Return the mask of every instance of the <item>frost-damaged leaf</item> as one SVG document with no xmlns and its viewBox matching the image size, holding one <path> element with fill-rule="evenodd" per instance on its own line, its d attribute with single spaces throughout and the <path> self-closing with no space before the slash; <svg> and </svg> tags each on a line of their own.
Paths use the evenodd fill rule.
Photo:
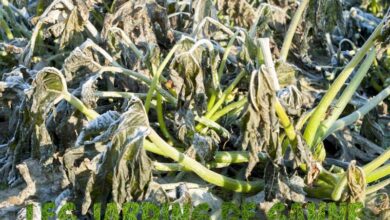
<svg viewBox="0 0 390 220">
<path fill-rule="evenodd" d="M 264 175 L 265 185 L 264 194 L 265 192 L 265 201 L 272 201 L 276 199 L 279 201 L 288 201 L 299 202 L 301 203 L 305 201 L 305 196 L 306 194 L 304 190 L 305 184 L 303 179 L 297 175 L 289 175 L 285 169 L 285 167 L 272 163 L 268 163 L 266 166 Z"/>
<path fill-rule="evenodd" d="M 218 136 L 212 129 L 209 133 L 209 135 L 202 135 L 198 133 L 195 133 L 191 139 L 192 139 L 192 144 L 191 146 L 186 153 L 190 156 L 190 157 L 195 158 L 195 154 L 199 157 L 202 163 L 208 162 L 209 161 L 213 159 L 214 153 L 217 149 L 218 144 L 220 141 Z"/>
<path fill-rule="evenodd" d="M 356 166 L 356 161 L 354 160 L 352 161 L 351 161 L 348 168 L 346 172 L 348 184 L 349 193 L 348 198 L 349 202 L 355 203 L 356 202 L 364 202 L 365 198 L 365 193 L 366 185 L 365 174 L 362 168 Z"/>
<path fill-rule="evenodd" d="M 89 17 L 89 12 L 92 8 L 95 3 L 94 1 L 89 1 L 75 0 L 71 1 L 63 0 L 61 5 L 54 6 L 53 10 L 48 13 L 48 18 L 44 19 L 45 24 L 51 24 L 51 26 L 46 29 L 45 34 L 46 37 L 52 36 L 56 38 L 60 37 L 59 45 L 61 50 L 72 40 L 76 33 L 82 32 L 87 21 Z"/>
<path fill-rule="evenodd" d="M 279 128 L 278 121 L 274 108 L 274 104 L 276 96 L 273 86 L 269 79 L 263 71 L 258 72 L 254 70 L 253 72 L 249 94 L 250 101 L 246 108 L 242 119 L 243 133 L 241 134 L 242 144 L 242 148 L 245 150 L 249 148 L 250 154 L 249 163 L 246 172 L 246 176 L 248 177 L 252 170 L 259 160 L 257 155 L 261 151 L 265 151 L 274 159 L 278 160 L 281 155 L 278 139 Z"/>
<path fill-rule="evenodd" d="M 45 68 L 39 72 L 38 72 L 32 84 L 32 88 L 26 92 L 26 96 L 19 107 L 17 118 L 18 120 L 13 137 L 8 144 L 9 150 L 7 155 L 11 160 L 11 167 L 7 163 L 0 169 L 0 173 L 2 182 L 7 178 L 9 183 L 15 182 L 17 177 L 16 170 L 16 165 L 29 157 L 38 158 L 42 162 L 46 161 L 54 153 L 55 147 L 47 129 L 45 123 L 52 108 L 55 100 L 59 97 L 58 91 L 62 91 L 66 86 L 59 70 L 52 68 Z"/>
<path fill-rule="evenodd" d="M 188 106 L 180 106 L 182 102 L 179 102 L 179 107 L 174 116 L 174 129 L 179 140 L 187 145 L 191 145 L 191 139 L 187 137 L 192 135 L 195 131 L 195 117 L 194 113 L 190 110 L 189 111 Z"/>
<path fill-rule="evenodd" d="M 344 29 L 342 1 L 340 0 L 311 0 L 308 7 L 306 10 L 306 22 L 312 24 L 316 31 L 320 31 L 326 33 L 332 32 L 333 28 L 337 26 L 340 30 Z"/>
<path fill-rule="evenodd" d="M 66 58 L 63 66 L 64 74 L 67 82 L 71 85 L 79 82 L 84 79 L 85 75 L 93 73 L 101 69 L 100 63 L 108 62 L 112 62 L 108 54 L 101 48 L 90 40 L 89 39 L 81 45 L 73 50 L 70 55 Z"/>
<path fill-rule="evenodd" d="M 309 57 L 308 50 L 311 50 L 311 56 L 313 56 L 315 61 L 319 57 L 324 55 L 320 54 L 326 51 L 321 51 L 322 46 L 316 46 L 319 44 L 326 44 L 326 34 L 332 32 L 336 26 L 340 32 L 344 32 L 345 27 L 343 15 L 343 11 L 342 4 L 341 0 L 310 0 L 304 16 L 304 24 L 303 28 L 304 32 L 301 37 L 301 45 L 298 47 L 300 51 L 300 57 Z M 308 61 L 309 63 L 312 61 Z"/>
<path fill-rule="evenodd" d="M 185 39 L 180 42 L 180 47 L 176 50 L 174 59 L 172 61 L 170 67 L 170 77 L 173 82 L 175 91 L 180 97 L 184 102 L 184 106 L 190 106 L 190 110 L 191 109 L 195 108 L 199 115 L 206 109 L 207 103 L 206 89 L 205 82 L 206 78 L 205 75 L 205 71 L 202 66 L 202 58 L 203 52 L 202 48 L 198 47 L 195 50 L 191 51 L 190 50 L 194 44 L 190 39 Z"/>
<path fill-rule="evenodd" d="M 46 39 L 52 37 L 55 43 L 60 43 L 60 48 L 62 49 L 66 46 L 65 44 L 77 45 L 77 43 L 82 43 L 78 40 L 75 40 L 75 33 L 80 33 L 86 27 L 89 32 L 94 38 L 98 38 L 96 29 L 88 19 L 89 17 L 89 12 L 96 2 L 92 0 L 83 1 L 81 0 L 55 0 L 48 6 L 39 18 L 35 18 L 32 22 L 36 24 L 31 38 L 20 59 L 26 66 L 31 63 L 35 48 L 36 48 L 37 40 L 40 39 L 39 35 L 40 31 L 43 31 L 43 38 Z M 78 37 L 82 37 L 81 33 Z M 57 38 L 60 38 L 58 42 Z"/>
<path fill-rule="evenodd" d="M 6 72 L 3 70 L 9 70 L 18 64 L 18 61 L 20 56 L 23 52 L 23 48 L 27 45 L 28 41 L 25 39 L 18 38 L 8 42 L 0 42 L 0 69 L 1 73 Z"/>
<path fill-rule="evenodd" d="M 89 108 L 96 108 L 97 106 L 98 97 L 96 96 L 97 84 L 99 79 L 101 79 L 101 74 L 97 74 L 93 76 L 92 76 L 85 82 L 84 82 L 82 86 L 81 97 L 82 102 Z"/>
<path fill-rule="evenodd" d="M 194 15 L 193 16 L 193 30 L 196 30 L 197 26 L 201 24 L 203 20 L 207 17 L 217 18 L 216 13 L 215 7 L 214 6 L 213 1 L 209 0 L 195 0 L 193 4 Z M 206 27 L 201 30 L 207 32 L 209 28 L 207 27 Z"/>
<path fill-rule="evenodd" d="M 150 44 L 161 44 L 167 47 L 172 43 L 173 39 L 173 33 L 172 33 L 167 15 L 166 9 L 157 4 L 155 1 L 136 1 L 132 0 L 120 5 L 113 16 L 108 16 L 105 21 L 104 28 L 102 32 L 103 38 L 106 38 L 110 28 L 115 27 L 121 28 L 136 46 L 144 46 Z"/>
<path fill-rule="evenodd" d="M 141 101 L 134 97 L 130 102 L 127 111 L 118 118 L 118 114 L 113 112 L 103 115 L 92 121 L 80 135 L 77 144 L 82 144 L 84 149 L 93 145 L 103 150 L 92 159 L 93 163 L 89 166 L 91 170 L 87 182 L 85 179 L 87 174 L 82 172 L 74 178 L 73 186 L 74 184 L 81 192 L 85 192 L 84 196 L 82 204 L 82 213 L 85 214 L 90 207 L 92 201 L 106 204 L 112 196 L 113 201 L 120 205 L 126 202 L 141 199 L 145 193 L 152 176 L 152 164 L 143 147 L 143 143 L 144 139 L 148 133 L 149 125 L 148 119 Z M 64 156 L 68 169 L 73 169 L 74 155 L 81 155 L 76 151 L 81 151 L 75 148 L 73 155 L 71 151 Z M 98 145 L 106 145 L 102 148 Z M 76 197 L 81 196 L 76 194 Z"/>
<path fill-rule="evenodd" d="M 249 28 L 253 23 L 255 19 L 255 12 L 252 6 L 245 0 L 227 0 L 229 1 L 222 0 L 218 0 L 218 9 L 224 13 L 222 14 L 228 15 L 230 19 L 234 22 L 234 25 L 240 26 L 245 28 Z"/>
</svg>

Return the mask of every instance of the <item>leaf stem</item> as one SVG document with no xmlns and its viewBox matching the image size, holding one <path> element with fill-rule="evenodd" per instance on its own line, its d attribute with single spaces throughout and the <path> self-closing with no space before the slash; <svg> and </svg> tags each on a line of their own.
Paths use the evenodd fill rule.
<svg viewBox="0 0 390 220">
<path fill-rule="evenodd" d="M 383 189 L 388 185 L 390 184 L 390 179 L 387 179 L 383 181 L 374 185 L 367 187 L 366 191 L 366 195 L 373 193 L 379 190 Z"/>
<path fill-rule="evenodd" d="M 234 80 L 222 94 L 221 96 L 215 105 L 208 111 L 204 117 L 210 119 L 217 111 L 224 102 L 226 98 L 233 90 L 244 76 L 245 76 L 246 72 L 245 70 L 242 70 L 236 77 Z M 205 127 L 201 124 L 199 124 L 196 126 L 196 130 L 199 131 Z"/>
<path fill-rule="evenodd" d="M 378 180 L 389 175 L 390 175 L 390 164 L 386 164 L 386 165 L 380 167 L 371 172 L 370 174 L 366 176 L 366 182 L 367 184 Z"/>
<path fill-rule="evenodd" d="M 220 110 L 216 112 L 215 113 L 215 114 L 209 119 L 213 121 L 217 121 L 217 120 L 231 111 L 235 109 L 238 109 L 242 107 L 247 103 L 247 99 L 245 98 L 242 99 L 236 102 L 234 102 L 226 106 Z"/>
<path fill-rule="evenodd" d="M 284 40 L 281 50 L 280 55 L 280 59 L 285 62 L 287 59 L 288 54 L 295 32 L 303 14 L 303 13 L 307 6 L 310 1 L 311 0 L 302 0 L 290 23 L 289 28 L 285 37 Z"/>
<path fill-rule="evenodd" d="M 155 89 L 156 89 L 158 82 L 159 84 L 160 76 L 165 67 L 168 63 L 171 57 L 172 57 L 179 46 L 179 44 L 176 44 L 170 51 L 167 55 L 163 61 L 159 66 L 159 67 L 154 75 L 153 79 L 150 84 L 145 103 L 145 107 L 146 113 L 148 112 L 150 105 L 151 100 Z"/>
<path fill-rule="evenodd" d="M 153 129 L 150 129 L 150 133 L 148 136 L 162 151 L 172 159 L 180 164 L 187 169 L 191 169 L 195 173 L 204 180 L 215 185 L 229 189 L 238 192 L 243 192 L 247 193 L 260 191 L 263 187 L 263 181 L 255 181 L 251 182 L 243 181 L 238 180 L 227 177 L 215 172 L 208 169 L 201 164 L 195 160 L 178 151 L 173 147 L 168 144 L 162 139 L 158 135 Z"/>
<path fill-rule="evenodd" d="M 336 131 L 341 129 L 357 121 L 374 108 L 382 101 L 390 95 L 390 86 L 386 88 L 374 97 L 361 107 L 357 110 L 349 115 L 342 118 L 333 123 L 333 125 L 329 128 L 327 132 L 324 136 L 323 139 L 325 138 Z"/>
<path fill-rule="evenodd" d="M 138 97 L 139 98 L 146 98 L 147 94 L 145 93 L 136 93 L 128 92 L 110 91 L 96 91 L 95 94 L 97 97 L 102 98 L 131 98 L 134 96 Z"/>
<path fill-rule="evenodd" d="M 92 109 L 90 109 L 83 104 L 80 100 L 68 92 L 66 91 L 61 93 L 64 99 L 74 106 L 77 109 L 85 115 L 89 119 L 87 120 L 92 120 L 98 117 L 99 115 L 97 112 Z"/>
<path fill-rule="evenodd" d="M 134 78 L 143 82 L 148 85 L 152 84 L 152 80 L 147 77 L 146 76 L 134 71 L 120 67 L 116 66 L 105 66 L 100 69 L 99 73 L 108 72 L 116 72 L 121 73 L 127 75 L 132 78 Z M 177 103 L 177 99 L 173 96 L 167 91 L 162 88 L 162 87 L 158 85 L 157 84 L 156 89 L 166 100 L 174 105 L 178 104 Z"/>
<path fill-rule="evenodd" d="M 279 119 L 279 121 L 282 125 L 285 131 L 288 138 L 292 144 L 296 142 L 296 133 L 294 129 L 294 127 L 289 118 L 283 107 L 277 98 L 276 99 L 274 108 Z"/>
<path fill-rule="evenodd" d="M 372 48 L 366 58 L 363 62 L 353 78 L 338 100 L 336 104 L 327 119 L 320 125 L 317 136 L 317 141 L 322 140 L 324 136 L 327 132 L 331 126 L 339 117 L 356 91 L 366 74 L 375 58 L 376 53 L 375 52 L 375 48 Z"/>
<path fill-rule="evenodd" d="M 336 79 L 327 92 L 321 100 L 315 111 L 309 121 L 304 133 L 304 137 L 309 147 L 313 148 L 314 147 L 315 136 L 318 128 L 320 124 L 325 118 L 328 108 L 340 90 L 343 86 L 345 82 L 353 71 L 354 69 L 364 57 L 369 49 L 373 46 L 374 42 L 379 35 L 380 37 L 382 26 L 383 28 L 383 22 L 381 22 L 374 31 L 369 38 L 346 66 L 340 74 Z"/>
<path fill-rule="evenodd" d="M 163 114 L 162 98 L 161 94 L 157 93 L 157 103 L 156 108 L 157 114 L 157 118 L 159 125 L 159 127 L 161 131 L 165 138 L 169 139 L 173 144 L 173 139 L 168 130 L 166 126 L 166 125 Z"/>
</svg>

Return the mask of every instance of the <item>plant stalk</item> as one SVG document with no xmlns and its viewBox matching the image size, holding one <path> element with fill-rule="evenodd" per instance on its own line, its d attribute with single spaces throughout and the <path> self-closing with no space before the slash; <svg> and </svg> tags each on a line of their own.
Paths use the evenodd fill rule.
<svg viewBox="0 0 390 220">
<path fill-rule="evenodd" d="M 190 169 L 194 172 L 200 177 L 204 180 L 215 185 L 229 189 L 238 192 L 243 192 L 247 193 L 260 191 L 263 187 L 263 181 L 255 181 L 251 182 L 243 181 L 238 180 L 227 177 L 215 172 L 208 169 L 201 164 L 195 160 L 178 151 L 173 147 L 168 144 L 162 139 L 159 136 L 152 128 L 151 131 L 148 137 L 153 142 L 167 155 L 172 159 L 177 162 L 185 168 Z"/>
<path fill-rule="evenodd" d="M 342 113 L 355 92 L 366 75 L 371 65 L 375 58 L 376 53 L 375 48 L 372 48 L 366 58 L 363 62 L 353 78 L 336 103 L 327 119 L 320 125 L 319 130 L 317 136 L 318 136 L 317 141 L 323 137 L 331 126 L 339 117 Z"/>
<path fill-rule="evenodd" d="M 170 51 L 167 55 L 163 61 L 159 66 L 159 67 L 154 75 L 152 82 L 150 84 L 149 91 L 148 91 L 145 103 L 145 108 L 146 112 L 148 112 L 150 105 L 150 104 L 154 91 L 156 88 L 159 82 L 160 78 L 160 76 L 165 67 L 168 63 L 170 59 L 174 54 L 179 46 L 179 44 L 176 44 Z"/>
<path fill-rule="evenodd" d="M 77 109 L 85 115 L 89 119 L 87 120 L 92 120 L 98 117 L 99 115 L 97 112 L 87 107 L 77 98 L 68 92 L 66 91 L 62 93 L 63 98 L 71 104 Z"/>
<path fill-rule="evenodd" d="M 374 97 L 360 108 L 354 112 L 349 115 L 342 118 L 333 123 L 333 125 L 329 128 L 327 133 L 326 133 L 322 139 L 326 138 L 328 136 L 336 131 L 341 129 L 347 126 L 352 124 L 363 117 L 365 115 L 374 108 L 381 102 L 385 99 L 390 95 L 390 86 L 388 86 L 388 87 Z"/>
<path fill-rule="evenodd" d="M 388 185 L 390 184 L 390 179 L 387 179 L 383 181 L 374 185 L 367 187 L 366 191 L 366 195 L 371 194 L 379 190 L 383 189 Z"/>
<path fill-rule="evenodd" d="M 374 42 L 378 36 L 380 36 L 383 25 L 383 22 L 381 22 L 374 31 L 369 38 L 346 66 L 340 74 L 336 79 L 327 92 L 321 100 L 315 111 L 309 121 L 304 133 L 304 137 L 309 147 L 313 148 L 314 147 L 315 136 L 319 126 L 321 122 L 325 119 L 328 108 L 354 69 L 364 57 L 369 49 L 373 46 Z"/>
<path fill-rule="evenodd" d="M 281 49 L 280 55 L 280 59 L 285 62 L 287 59 L 288 54 L 293 38 L 294 35 L 298 25 L 299 25 L 301 18 L 303 15 L 303 13 L 307 6 L 310 1 L 311 0 L 302 0 L 299 6 L 292 19 L 290 24 Z"/>
<path fill-rule="evenodd" d="M 378 180 L 389 175 L 390 175 L 390 164 L 386 164 L 386 165 L 380 167 L 371 172 L 370 174 L 366 176 L 366 182 L 367 184 Z"/>
</svg>

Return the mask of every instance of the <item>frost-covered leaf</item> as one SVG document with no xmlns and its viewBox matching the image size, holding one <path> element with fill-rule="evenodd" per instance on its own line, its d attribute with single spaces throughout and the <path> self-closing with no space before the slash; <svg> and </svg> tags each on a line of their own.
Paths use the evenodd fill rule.
<svg viewBox="0 0 390 220">
<path fill-rule="evenodd" d="M 75 176 L 73 184 L 81 191 L 82 195 L 75 195 L 84 202 L 82 202 L 82 212 L 86 213 L 90 207 L 92 201 L 106 204 L 111 196 L 115 202 L 120 205 L 126 202 L 141 199 L 145 192 L 151 179 L 152 164 L 143 147 L 143 143 L 144 139 L 148 133 L 149 125 L 148 119 L 141 101 L 134 97 L 130 103 L 127 111 L 120 115 L 114 112 L 110 112 L 100 116 L 91 122 L 80 135 L 77 145 L 85 144 L 67 153 L 64 158 L 67 162 L 68 169 L 72 169 L 73 164 L 81 148 L 85 149 L 89 148 L 92 156 L 88 175 L 82 172 Z M 87 147 L 95 145 L 95 148 Z M 98 147 L 101 145 L 105 147 Z"/>
<path fill-rule="evenodd" d="M 235 25 L 243 27 L 248 28 L 253 24 L 255 17 L 255 12 L 252 6 L 245 0 L 218 0 L 218 8 L 220 12 L 229 16 L 229 18 L 233 21 Z"/>
<path fill-rule="evenodd" d="M 45 123 L 55 101 L 60 95 L 57 91 L 62 91 L 66 85 L 62 83 L 64 82 L 58 69 L 53 68 L 46 68 L 38 72 L 32 84 L 32 87 L 27 91 L 25 96 L 18 108 L 17 116 L 18 120 L 16 123 L 13 138 L 8 142 L 8 146 L 10 149 L 9 157 L 11 158 L 12 164 L 8 169 L 1 169 L 1 182 L 7 182 L 11 183 L 16 181 L 17 176 L 16 169 L 16 165 L 30 156 L 38 159 L 42 162 L 46 161 L 54 153 L 55 147 L 48 131 Z"/>
<path fill-rule="evenodd" d="M 175 51 L 175 56 L 172 61 L 170 67 L 170 77 L 174 85 L 174 88 L 176 92 L 183 101 L 185 106 L 190 106 L 195 109 L 199 114 L 205 110 L 207 104 L 207 100 L 206 91 L 207 85 L 211 84 L 210 79 L 207 83 L 206 69 L 202 65 L 204 50 L 200 47 L 192 49 L 194 42 L 189 39 L 185 39 L 180 42 L 180 47 Z"/>
<path fill-rule="evenodd" d="M 252 170 L 259 160 L 258 157 L 258 152 L 265 151 L 275 159 L 280 157 L 278 137 L 279 129 L 278 120 L 273 106 L 274 106 L 276 95 L 273 85 L 269 80 L 269 77 L 262 71 L 259 72 L 255 71 L 251 73 L 254 74 L 253 81 L 251 82 L 249 98 L 250 101 L 245 110 L 242 120 L 242 147 L 245 151 L 247 148 L 250 152 L 250 158 L 246 174 L 247 178 L 249 176 Z"/>
<path fill-rule="evenodd" d="M 342 4 L 342 0 L 313 0 L 309 2 L 309 7 L 305 10 L 307 11 L 306 16 L 306 21 L 314 25 L 315 30 L 325 32 L 332 32 L 333 28 L 337 27 L 342 30 L 344 26 L 343 20 L 343 16 L 342 11 L 343 11 Z"/>
<path fill-rule="evenodd" d="M 153 1 L 129 1 L 119 6 L 114 15 L 106 19 L 102 33 L 103 37 L 106 38 L 110 28 L 115 27 L 121 28 L 135 45 L 159 44 L 168 45 L 173 42 L 173 35 L 170 29 L 170 25 L 167 16 L 166 9 L 162 7 Z"/>
<path fill-rule="evenodd" d="M 101 69 L 100 60 L 97 51 L 101 51 L 106 52 L 94 43 L 90 40 L 86 40 L 81 46 L 75 48 L 65 60 L 64 65 L 63 63 L 64 74 L 66 78 L 67 82 L 75 83 L 80 81 L 85 75 L 93 73 Z"/>
</svg>

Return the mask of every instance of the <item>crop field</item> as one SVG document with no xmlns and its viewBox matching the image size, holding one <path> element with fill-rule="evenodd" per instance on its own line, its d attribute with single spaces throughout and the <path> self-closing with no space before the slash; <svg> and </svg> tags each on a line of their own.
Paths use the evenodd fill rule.
<svg viewBox="0 0 390 220">
<path fill-rule="evenodd" d="M 0 219 L 206 219 L 390 219 L 390 0 L 52 0 L 0 0 Z"/>
</svg>

